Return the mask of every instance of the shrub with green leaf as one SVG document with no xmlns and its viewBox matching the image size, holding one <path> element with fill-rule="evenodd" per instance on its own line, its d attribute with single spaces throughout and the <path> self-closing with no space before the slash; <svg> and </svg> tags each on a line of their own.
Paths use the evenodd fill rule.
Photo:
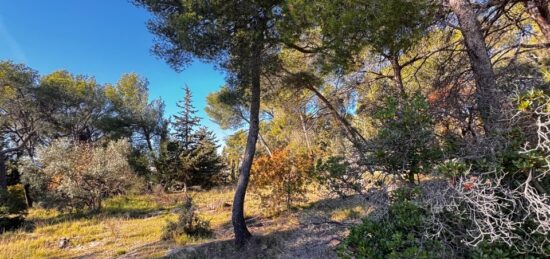
<svg viewBox="0 0 550 259">
<path fill-rule="evenodd" d="M 88 143 L 76 143 L 66 140 L 55 140 L 51 145 L 40 148 L 38 152 L 39 161 L 35 164 L 28 163 L 23 169 L 24 181 L 30 184 L 38 201 L 45 207 L 54 207 L 60 209 L 67 208 L 99 210 L 104 199 L 113 195 L 127 192 L 137 180 L 128 163 L 128 158 L 130 147 L 128 141 L 124 140 L 109 143 L 104 147 Z"/>
<path fill-rule="evenodd" d="M 434 122 L 429 112 L 429 106 L 425 97 L 420 93 L 416 93 L 410 96 L 399 97 L 387 97 L 374 116 L 378 124 L 379 130 L 377 135 L 374 139 L 376 150 L 371 157 L 374 163 L 383 167 L 384 171 L 393 174 L 404 176 L 412 183 L 416 174 L 429 171 L 435 161 L 439 159 L 441 151 L 434 133 Z"/>
<path fill-rule="evenodd" d="M 363 223 L 351 229 L 350 234 L 343 243 L 339 250 L 339 256 L 346 258 L 440 258 L 442 249 L 441 244 L 435 241 L 424 238 L 424 220 L 427 212 L 422 208 L 414 203 L 412 199 L 417 193 L 417 189 L 397 189 L 393 196 L 394 200 L 387 213 L 384 217 L 376 220 L 368 217 L 363 220 Z"/>
<path fill-rule="evenodd" d="M 27 205 L 25 199 L 24 187 L 20 184 L 10 186 L 5 190 L 0 190 L 0 233 L 6 230 L 10 230 L 18 227 L 24 222 L 24 217 L 23 217 L 27 210 Z"/>
<path fill-rule="evenodd" d="M 182 204 L 177 207 L 178 213 L 178 220 L 175 222 L 169 222 L 165 228 L 162 237 L 163 240 L 174 240 L 183 235 L 187 235 L 193 237 L 206 237 L 211 236 L 212 232 L 210 228 L 210 222 L 205 220 L 200 219 L 197 214 L 196 209 L 191 197 L 186 196 Z"/>
</svg>

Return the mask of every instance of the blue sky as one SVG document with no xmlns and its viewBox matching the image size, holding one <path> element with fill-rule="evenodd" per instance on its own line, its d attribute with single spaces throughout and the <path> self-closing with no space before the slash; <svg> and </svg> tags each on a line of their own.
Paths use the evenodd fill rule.
<svg viewBox="0 0 550 259">
<path fill-rule="evenodd" d="M 17 63 L 23 63 L 45 75 L 57 70 L 64 69 L 76 74 L 94 76 L 99 83 L 115 83 L 123 73 L 135 72 L 148 79 L 151 98 L 161 97 L 166 102 L 166 114 L 171 115 L 177 113 L 176 102 L 183 98 L 183 86 L 187 83 L 193 92 L 194 104 L 203 120 L 203 124 L 215 132 L 220 141 L 230 132 L 225 132 L 207 118 L 204 109 L 206 103 L 205 98 L 208 93 L 215 91 L 224 83 L 224 77 L 220 71 L 214 70 L 212 65 L 196 62 L 180 73 L 177 73 L 161 60 L 149 53 L 154 37 L 146 28 L 146 23 L 150 16 L 146 11 L 133 5 L 127 0 L 0 0 L 0 60 L 11 60 Z"/>
</svg>

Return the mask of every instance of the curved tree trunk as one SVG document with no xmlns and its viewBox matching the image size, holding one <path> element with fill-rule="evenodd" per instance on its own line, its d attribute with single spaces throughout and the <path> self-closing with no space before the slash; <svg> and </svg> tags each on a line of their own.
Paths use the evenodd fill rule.
<svg viewBox="0 0 550 259">
<path fill-rule="evenodd" d="M 449 0 L 449 4 L 451 9 L 456 15 L 458 19 L 469 57 L 475 80 L 476 86 L 476 100 L 479 113 L 484 125 L 484 129 L 486 133 L 492 133 L 497 129 L 498 115 L 500 111 L 500 107 L 498 99 L 496 81 L 492 65 L 476 13 L 469 0 Z"/>
<path fill-rule="evenodd" d="M 235 193 L 232 211 L 232 221 L 235 237 L 235 243 L 237 247 L 242 247 L 251 236 L 251 234 L 247 228 L 244 216 L 244 203 L 252 165 L 259 133 L 259 121 L 260 99 L 261 94 L 260 69 L 261 62 L 259 59 L 260 55 L 254 55 L 251 70 L 251 94 L 249 128 L 246 147 L 239 177 Z"/>
</svg>

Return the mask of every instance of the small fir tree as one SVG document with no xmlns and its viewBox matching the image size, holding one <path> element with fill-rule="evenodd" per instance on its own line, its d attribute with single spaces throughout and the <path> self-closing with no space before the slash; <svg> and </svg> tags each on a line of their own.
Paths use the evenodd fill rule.
<svg viewBox="0 0 550 259">
<path fill-rule="evenodd" d="M 185 95 L 184 100 L 177 103 L 177 107 L 182 110 L 177 114 L 179 115 L 175 115 L 173 124 L 175 132 L 175 138 L 180 141 L 184 150 L 188 150 L 192 142 L 194 128 L 200 124 L 200 117 L 195 115 L 197 111 L 194 107 L 192 103 L 192 95 L 191 91 L 187 85 L 184 87 Z"/>
</svg>

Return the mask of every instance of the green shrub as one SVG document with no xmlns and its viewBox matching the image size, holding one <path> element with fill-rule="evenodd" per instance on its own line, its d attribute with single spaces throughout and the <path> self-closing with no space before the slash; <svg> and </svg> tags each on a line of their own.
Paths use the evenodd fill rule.
<svg viewBox="0 0 550 259">
<path fill-rule="evenodd" d="M 0 190 L 0 217 L 13 214 L 22 214 L 26 212 L 27 206 L 25 199 L 25 191 L 23 185 L 17 184 L 18 185 L 9 186 L 7 191 Z"/>
<path fill-rule="evenodd" d="M 329 189 L 333 193 L 341 197 L 345 197 L 355 193 L 360 193 L 363 187 L 362 183 L 363 181 L 365 172 L 359 167 L 355 167 L 342 156 L 332 156 L 322 159 L 318 159 L 316 162 L 313 175 L 318 182 Z"/>
<path fill-rule="evenodd" d="M 9 186 L 7 190 L 0 190 L 0 233 L 7 230 L 11 230 L 19 228 L 24 222 L 24 217 L 22 216 L 26 213 L 27 207 L 25 200 L 25 193 L 23 185 L 19 184 L 17 185 Z"/>
<path fill-rule="evenodd" d="M 405 176 L 409 182 L 414 183 L 416 174 L 430 171 L 432 167 L 441 157 L 441 150 L 434 132 L 435 123 L 430 113 L 430 108 L 426 98 L 419 92 L 409 96 L 393 97 L 387 97 L 373 115 L 378 128 L 378 133 L 372 140 L 376 151 L 372 153 L 370 159 L 376 164 L 383 167 L 385 172 L 397 175 Z"/>
<path fill-rule="evenodd" d="M 339 250 L 339 256 L 346 258 L 441 258 L 442 245 L 438 242 L 423 238 L 424 219 L 426 215 L 426 211 L 415 204 L 411 200 L 412 196 L 416 195 L 416 189 L 411 190 L 399 189 L 394 195 L 394 202 L 389 208 L 388 213 L 382 218 L 378 220 L 370 218 L 365 218 L 362 224 L 351 229 L 350 234 L 343 243 Z"/>
<path fill-rule="evenodd" d="M 38 201 L 45 207 L 52 207 L 60 209 L 80 209 L 87 208 L 93 210 L 100 210 L 104 199 L 117 194 L 127 193 L 135 184 L 140 182 L 131 169 L 127 159 L 130 149 L 130 143 L 126 140 L 111 141 L 105 147 L 88 143 L 74 143 L 67 139 L 59 139 L 46 146 L 40 147 L 38 151 L 39 163 L 29 163 L 21 169 L 24 173 L 24 182 L 30 184 L 31 188 L 35 193 Z"/>
<path fill-rule="evenodd" d="M 211 236 L 212 232 L 210 228 L 210 222 L 200 219 L 196 214 L 196 209 L 190 197 L 186 197 L 183 203 L 176 208 L 179 210 L 178 221 L 176 222 L 169 222 L 165 228 L 162 237 L 163 240 L 174 240 L 178 237 L 184 235 L 195 237 L 206 237 Z"/>
</svg>

